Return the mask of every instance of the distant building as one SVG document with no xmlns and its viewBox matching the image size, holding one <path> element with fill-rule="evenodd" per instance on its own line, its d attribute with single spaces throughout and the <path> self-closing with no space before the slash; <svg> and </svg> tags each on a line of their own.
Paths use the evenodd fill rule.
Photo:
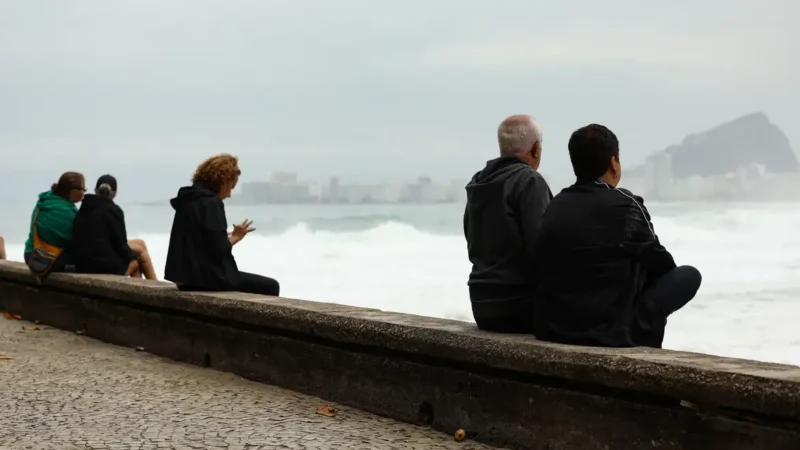
<svg viewBox="0 0 800 450">
<path fill-rule="evenodd" d="M 448 188 L 447 195 L 447 199 L 452 202 L 461 203 L 466 202 L 466 186 L 468 181 L 463 180 L 459 179 L 457 180 L 452 180 Z"/>
<path fill-rule="evenodd" d="M 276 184 L 283 185 L 297 185 L 297 174 L 290 172 L 275 172 L 271 177 L 271 182 Z"/>
<path fill-rule="evenodd" d="M 334 202 L 334 203 L 340 201 L 341 197 L 339 190 L 339 177 L 332 177 L 329 182 L 327 193 L 323 194 L 323 198 L 327 201 Z"/>
<path fill-rule="evenodd" d="M 310 185 L 303 183 L 298 183 L 296 173 L 280 172 L 272 175 L 271 180 L 245 183 L 242 187 L 241 201 L 248 203 L 260 204 L 269 203 L 305 203 L 314 199 L 310 194 Z"/>
<path fill-rule="evenodd" d="M 398 203 L 403 202 L 406 196 L 405 187 L 401 185 L 342 185 L 339 189 L 339 202 L 350 203 Z"/>
<path fill-rule="evenodd" d="M 653 198 L 661 198 L 665 196 L 673 184 L 672 163 L 671 155 L 668 153 L 660 153 L 655 155 L 648 157 L 645 164 L 645 174 L 644 179 L 645 183 L 644 190 L 644 195 Z"/>
<path fill-rule="evenodd" d="M 422 203 L 437 203 L 450 201 L 450 186 L 446 185 L 434 184 L 431 178 L 426 176 L 422 176 L 417 179 L 417 182 L 407 186 L 407 198 L 409 202 Z"/>
<path fill-rule="evenodd" d="M 737 119 L 704 132 L 689 135 L 683 141 L 647 158 L 644 165 L 623 172 L 622 186 L 640 186 L 644 195 L 655 200 L 670 201 L 739 200 L 800 200 L 800 194 L 795 194 L 800 178 L 797 159 L 785 135 L 761 113 L 755 113 Z"/>
</svg>

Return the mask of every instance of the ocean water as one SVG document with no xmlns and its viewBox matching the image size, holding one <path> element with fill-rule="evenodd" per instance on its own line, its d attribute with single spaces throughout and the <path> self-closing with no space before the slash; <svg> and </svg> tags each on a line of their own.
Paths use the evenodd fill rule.
<svg viewBox="0 0 800 450">
<path fill-rule="evenodd" d="M 258 229 L 234 248 L 240 269 L 278 278 L 284 296 L 468 321 L 472 321 L 466 281 L 470 269 L 462 229 L 463 205 L 446 204 L 438 205 L 327 205 L 233 206 L 226 208 L 230 224 L 249 218 Z M 705 279 L 696 300 L 670 318 L 664 346 L 668 348 L 800 365 L 800 333 L 796 324 L 800 307 L 800 233 L 800 204 L 650 204 L 656 232 L 679 264 L 692 264 L 700 269 Z M 124 204 L 130 238 L 145 238 L 162 277 L 172 216 L 169 206 L 136 206 Z M 8 259 L 20 260 L 32 205 L 4 210 L 0 220 L 0 234 L 6 236 Z"/>
</svg>

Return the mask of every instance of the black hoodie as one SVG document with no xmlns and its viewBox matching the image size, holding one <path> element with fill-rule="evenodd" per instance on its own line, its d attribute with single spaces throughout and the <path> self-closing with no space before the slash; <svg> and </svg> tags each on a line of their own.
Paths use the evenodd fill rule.
<svg viewBox="0 0 800 450">
<path fill-rule="evenodd" d="M 70 245 L 70 254 L 78 272 L 89 273 L 124 274 L 132 260 L 136 259 L 137 255 L 128 245 L 124 214 L 121 208 L 109 198 L 90 194 L 85 196 L 74 221 L 73 232 L 73 239 Z"/>
<path fill-rule="evenodd" d="M 227 232 L 227 222 L 223 203 L 214 192 L 203 186 L 197 184 L 180 188 L 177 197 L 170 201 L 175 212 L 165 269 L 165 279 L 187 287 L 211 290 L 233 290 L 239 282 L 239 273 Z"/>
<path fill-rule="evenodd" d="M 469 278 L 470 293 L 474 317 L 492 318 L 513 315 L 520 311 L 519 303 L 531 303 L 536 290 L 535 267 L 533 252 L 541 218 L 552 197 L 549 187 L 540 174 L 517 157 L 502 157 L 488 162 L 485 168 L 476 174 L 466 187 L 467 195 L 467 205 L 464 217 L 464 230 L 468 246 L 469 258 L 473 266 Z"/>
</svg>

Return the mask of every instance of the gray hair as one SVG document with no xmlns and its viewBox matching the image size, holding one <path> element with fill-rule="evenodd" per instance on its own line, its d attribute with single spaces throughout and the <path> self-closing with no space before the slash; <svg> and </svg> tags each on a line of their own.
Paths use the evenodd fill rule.
<svg viewBox="0 0 800 450">
<path fill-rule="evenodd" d="M 521 156 L 532 150 L 538 142 L 541 146 L 542 138 L 541 126 L 529 115 L 514 115 L 505 119 L 499 126 L 497 131 L 498 141 L 501 156 Z"/>
<path fill-rule="evenodd" d="M 106 183 L 104 183 L 97 187 L 95 191 L 96 195 L 107 198 L 113 198 L 115 195 L 115 191 L 113 191 L 111 186 Z"/>
</svg>

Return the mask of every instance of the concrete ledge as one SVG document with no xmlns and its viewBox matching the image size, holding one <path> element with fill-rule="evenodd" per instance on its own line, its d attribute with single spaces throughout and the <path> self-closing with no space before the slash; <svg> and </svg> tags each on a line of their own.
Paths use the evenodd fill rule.
<svg viewBox="0 0 800 450">
<path fill-rule="evenodd" d="M 468 323 L 315 302 L 232 293 L 206 294 L 178 292 L 172 284 L 103 276 L 55 274 L 39 286 L 21 263 L 0 262 L 0 308 L 61 328 L 84 331 L 85 335 L 120 345 L 140 346 L 155 354 L 229 371 L 254 379 L 327 398 L 400 420 L 427 424 L 450 433 L 461 427 L 474 439 L 515 448 L 584 449 L 620 448 L 719 449 L 800 449 L 800 367 L 679 352 L 644 349 L 598 349 L 543 343 L 526 336 L 511 336 L 480 332 Z"/>
</svg>

